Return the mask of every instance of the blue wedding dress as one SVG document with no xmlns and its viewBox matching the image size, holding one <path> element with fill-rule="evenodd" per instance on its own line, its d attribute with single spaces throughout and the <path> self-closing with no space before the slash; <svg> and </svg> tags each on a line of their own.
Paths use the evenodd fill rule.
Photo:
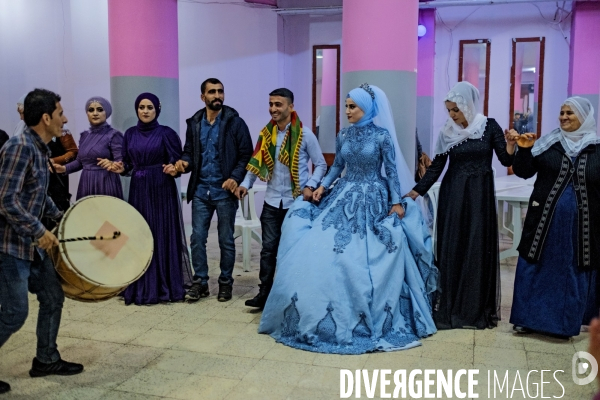
<svg viewBox="0 0 600 400">
<path fill-rule="evenodd" d="M 370 123 L 364 126 L 343 129 L 337 137 L 335 162 L 321 184 L 327 189 L 346 167 L 346 173 L 317 206 L 298 197 L 288 212 L 283 224 L 275 280 L 260 321 L 259 333 L 268 333 L 279 342 L 292 347 L 322 353 L 350 354 L 407 349 L 420 345 L 419 338 L 426 337 L 436 332 L 431 309 L 431 296 L 436 288 L 438 272 L 434 265 L 430 235 L 417 204 L 410 198 L 402 199 L 395 159 L 394 145 L 388 131 Z M 402 203 L 406 212 L 402 220 L 395 214 L 388 216 L 392 204 Z"/>
</svg>

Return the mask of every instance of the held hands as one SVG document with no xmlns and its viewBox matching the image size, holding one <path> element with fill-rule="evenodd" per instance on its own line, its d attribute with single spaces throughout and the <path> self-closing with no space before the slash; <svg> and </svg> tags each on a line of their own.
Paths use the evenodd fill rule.
<svg viewBox="0 0 600 400">
<path fill-rule="evenodd" d="M 312 194 L 312 200 L 317 203 L 320 201 L 325 191 L 325 189 L 323 186 L 319 186 Z"/>
<path fill-rule="evenodd" d="M 409 197 L 414 200 L 418 199 L 419 193 L 414 190 L 411 190 L 411 191 L 403 196 L 401 197 L 404 198 Z"/>
<path fill-rule="evenodd" d="M 223 183 L 222 188 L 231 192 L 235 194 L 235 192 L 238 186 L 237 182 L 231 178 L 229 178 Z"/>
<path fill-rule="evenodd" d="M 394 204 L 390 210 L 389 214 L 387 215 L 391 215 L 394 213 L 396 213 L 401 220 L 404 217 L 405 213 L 405 211 L 402 205 L 398 203 L 399 204 Z"/>
<path fill-rule="evenodd" d="M 239 186 L 235 191 L 234 193 L 239 200 L 241 200 L 246 196 L 248 192 L 247 188 L 243 187 L 244 186 Z"/>
<path fill-rule="evenodd" d="M 505 138 L 507 142 L 507 150 L 509 154 L 513 154 L 515 144 L 523 148 L 528 148 L 532 147 L 536 140 L 538 136 L 534 133 L 528 133 L 520 134 L 513 129 L 509 130 L 505 130 Z"/>
<path fill-rule="evenodd" d="M 51 249 L 52 247 L 60 245 L 59 244 L 59 242 L 55 235 L 51 232 L 47 230 L 46 230 L 43 235 L 42 237 L 37 240 L 37 246 L 47 251 Z"/>
<path fill-rule="evenodd" d="M 528 133 L 520 134 L 513 129 L 509 130 L 505 130 L 505 137 L 508 145 L 509 143 L 516 144 L 520 147 L 525 148 L 532 147 L 536 140 L 538 136 L 534 133 Z"/>
<path fill-rule="evenodd" d="M 163 173 L 167 174 L 174 177 L 176 176 L 178 172 L 176 168 L 173 164 L 163 164 Z"/>
<path fill-rule="evenodd" d="M 123 173 L 125 169 L 122 161 L 117 161 L 119 162 L 113 162 L 111 167 L 110 171 L 117 173 Z"/>
<path fill-rule="evenodd" d="M 66 171 L 66 167 L 64 165 L 60 165 L 58 164 L 52 163 L 52 165 L 58 174 L 59 173 L 65 173 Z M 51 172 L 53 171 L 51 170 L 53 169 L 49 168 Z"/>
<path fill-rule="evenodd" d="M 518 146 L 524 148 L 528 148 L 533 147 L 534 144 L 537 139 L 537 135 L 534 133 L 525 133 L 521 135 L 520 135 L 517 141 Z"/>
<path fill-rule="evenodd" d="M 519 134 L 516 130 L 512 129 L 508 130 L 509 129 L 505 129 L 504 134 L 505 139 L 507 143 L 507 146 L 514 146 L 517 142 L 518 139 L 520 135 Z"/>
<path fill-rule="evenodd" d="M 311 190 L 307 187 L 306 186 L 303 190 L 302 195 L 303 193 L 303 200 L 311 202 L 313 199 L 313 191 Z"/>
<path fill-rule="evenodd" d="M 108 171 L 113 172 L 113 170 L 112 170 L 114 162 L 110 160 L 101 158 L 97 158 L 98 163 L 96 164 L 99 166 Z"/>
<path fill-rule="evenodd" d="M 182 160 L 178 160 L 175 164 L 175 166 L 174 166 L 177 172 L 179 172 L 184 173 L 189 164 L 188 162 Z"/>
</svg>

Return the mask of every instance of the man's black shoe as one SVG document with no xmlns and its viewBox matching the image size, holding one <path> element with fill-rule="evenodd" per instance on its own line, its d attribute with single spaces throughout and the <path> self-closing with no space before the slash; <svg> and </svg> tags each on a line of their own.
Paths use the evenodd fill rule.
<svg viewBox="0 0 600 400">
<path fill-rule="evenodd" d="M 11 390 L 11 388 L 9 384 L 5 382 L 1 381 L 0 382 L 0 394 L 5 393 Z"/>
<path fill-rule="evenodd" d="M 264 291 L 260 291 L 253 299 L 246 300 L 245 303 L 246 306 L 260 308 L 258 309 L 263 309 L 265 305 L 268 298 L 268 293 Z"/>
<path fill-rule="evenodd" d="M 61 359 L 55 362 L 49 364 L 41 363 L 37 358 L 33 358 L 32 367 L 28 374 L 32 377 L 41 377 L 49 375 L 73 375 L 81 373 L 84 369 L 83 365 L 75 363 L 68 362 Z"/>
<path fill-rule="evenodd" d="M 221 302 L 225 302 L 231 300 L 232 296 L 232 285 L 220 285 L 219 288 L 218 297 L 218 301 Z"/>
<path fill-rule="evenodd" d="M 187 291 L 185 296 L 185 300 L 192 302 L 198 301 L 201 297 L 202 298 L 209 296 L 209 289 L 207 284 L 193 283 L 191 288 Z"/>
</svg>

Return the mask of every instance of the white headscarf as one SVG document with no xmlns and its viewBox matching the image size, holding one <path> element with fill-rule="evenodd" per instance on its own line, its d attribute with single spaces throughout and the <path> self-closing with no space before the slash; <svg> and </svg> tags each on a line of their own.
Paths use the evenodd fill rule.
<svg viewBox="0 0 600 400">
<path fill-rule="evenodd" d="M 25 123 L 23 120 L 19 120 L 19 121 L 13 132 L 13 136 L 16 136 L 24 132 L 25 129 L 27 128 Z M 24 101 L 27 94 L 27 93 L 17 100 L 17 110 L 22 110 L 24 106 Z"/>
<path fill-rule="evenodd" d="M 600 139 L 597 135 L 596 124 L 594 117 L 594 109 L 591 103 L 587 99 L 576 96 L 566 99 L 562 106 L 569 106 L 579 120 L 581 124 L 580 128 L 572 132 L 565 131 L 560 128 L 555 129 L 549 134 L 536 141 L 532 149 L 532 154 L 536 156 L 542 153 L 552 146 L 556 142 L 560 141 L 566 153 L 571 157 L 575 157 L 586 147 L 591 144 L 596 144 L 600 143 Z"/>
<path fill-rule="evenodd" d="M 453 147 L 468 139 L 480 139 L 483 135 L 487 122 L 487 117 L 477 112 L 477 107 L 479 103 L 479 92 L 477 88 L 468 82 L 464 81 L 458 83 L 449 91 L 444 100 L 456 103 L 458 108 L 464 115 L 468 123 L 466 128 L 457 124 L 449 117 L 441 131 L 438 137 L 435 149 L 435 154 L 442 154 L 447 152 Z"/>
</svg>

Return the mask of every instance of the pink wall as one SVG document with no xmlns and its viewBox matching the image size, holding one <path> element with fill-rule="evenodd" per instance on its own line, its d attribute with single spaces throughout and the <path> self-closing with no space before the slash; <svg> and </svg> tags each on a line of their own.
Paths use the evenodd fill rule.
<svg viewBox="0 0 600 400">
<path fill-rule="evenodd" d="M 147 0 L 108 0 L 109 41 L 110 57 L 110 70 L 111 76 L 144 76 L 174 78 L 179 78 L 178 48 L 177 0 L 153 0 L 150 7 Z M 152 28 L 155 26 L 161 26 L 160 30 Z M 149 61 L 143 63 L 139 63 L 140 59 Z"/>
<path fill-rule="evenodd" d="M 434 76 L 435 54 L 435 9 L 428 9 L 419 11 L 419 22 L 427 28 L 426 35 L 418 39 L 418 62 L 417 85 L 417 96 L 432 96 L 434 89 Z"/>
<path fill-rule="evenodd" d="M 411 41 L 403 40 L 405 31 L 417 32 L 418 0 L 377 0 L 375 8 L 373 0 L 344 0 L 344 21 L 342 35 L 343 42 L 353 44 L 345 47 L 342 53 L 344 61 L 341 72 L 386 70 L 415 72 L 417 66 L 417 41 Z M 365 21 L 376 21 L 370 26 L 365 26 Z"/>
<path fill-rule="evenodd" d="M 598 94 L 600 85 L 600 2 L 586 2 L 584 3 L 574 3 L 573 22 L 571 32 L 571 49 L 569 81 L 569 94 Z"/>
</svg>

